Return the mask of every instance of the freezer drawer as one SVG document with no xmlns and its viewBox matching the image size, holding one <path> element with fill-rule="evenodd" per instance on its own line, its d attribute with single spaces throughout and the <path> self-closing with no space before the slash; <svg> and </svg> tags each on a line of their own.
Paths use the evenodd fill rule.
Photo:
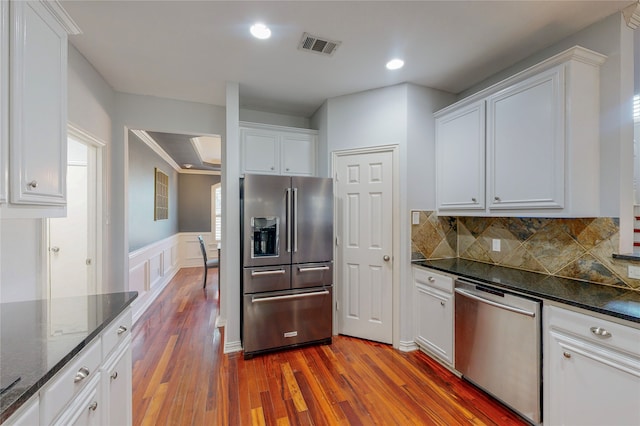
<svg viewBox="0 0 640 426">
<path fill-rule="evenodd" d="M 332 265 L 331 261 L 326 263 L 318 263 L 300 264 L 292 265 L 292 288 L 305 288 L 327 286 L 332 286 L 333 274 Z"/>
<path fill-rule="evenodd" d="M 291 277 L 291 265 L 280 265 L 278 266 L 247 268 L 243 269 L 243 293 L 246 294 L 261 292 L 284 290 L 290 289 Z"/>
<path fill-rule="evenodd" d="M 332 287 L 318 288 L 308 291 L 293 291 L 262 294 L 245 295 L 243 302 L 243 344 L 245 357 L 250 357 L 264 351 L 315 342 L 330 341 L 332 334 Z"/>
</svg>

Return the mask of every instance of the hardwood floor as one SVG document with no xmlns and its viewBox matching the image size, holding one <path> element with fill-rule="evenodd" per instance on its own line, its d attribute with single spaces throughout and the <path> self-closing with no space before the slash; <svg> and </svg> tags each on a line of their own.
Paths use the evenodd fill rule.
<svg viewBox="0 0 640 426">
<path fill-rule="evenodd" d="M 202 289 L 202 268 L 186 268 L 181 270 L 133 329 L 133 425 L 140 425 L 369 425 L 373 424 L 384 425 L 526 425 L 516 415 L 474 387 L 460 379 L 419 351 L 404 353 L 394 350 L 390 346 L 343 336 L 335 336 L 332 344 L 288 350 L 244 360 L 241 353 L 226 355 L 222 353 L 223 339 L 222 330 L 214 327 L 218 310 L 217 273 L 210 273 L 206 290 Z"/>
</svg>

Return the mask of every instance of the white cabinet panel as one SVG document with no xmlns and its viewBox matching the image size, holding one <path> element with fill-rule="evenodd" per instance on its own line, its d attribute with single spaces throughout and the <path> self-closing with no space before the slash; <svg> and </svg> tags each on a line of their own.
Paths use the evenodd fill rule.
<svg viewBox="0 0 640 426">
<path fill-rule="evenodd" d="M 0 171 L 0 204 L 7 202 L 7 178 L 6 171 L 8 168 L 8 149 L 9 133 L 8 129 L 9 121 L 9 41 L 9 2 L 3 0 L 0 4 Z"/>
<path fill-rule="evenodd" d="M 105 363 L 102 380 L 104 384 L 104 407 L 103 414 L 104 418 L 101 424 L 108 425 L 130 425 L 132 422 L 132 356 L 129 336 L 126 341 L 114 355 L 110 360 Z"/>
<path fill-rule="evenodd" d="M 638 404 L 640 397 L 640 330 L 553 306 L 545 306 L 545 357 L 544 388 L 545 424 L 560 425 L 640 425 L 640 411 Z"/>
<path fill-rule="evenodd" d="M 307 134 L 281 134 L 280 154 L 281 160 L 280 162 L 282 174 L 289 175 L 296 175 L 311 176 L 315 175 L 315 167 L 316 157 L 315 153 L 316 147 L 315 137 Z"/>
<path fill-rule="evenodd" d="M 248 173 L 273 174 L 278 174 L 280 169 L 279 142 L 279 137 L 278 133 L 261 130 L 244 129 L 241 131 L 242 147 L 243 172 Z"/>
<path fill-rule="evenodd" d="M 453 278 L 435 272 L 425 268 L 413 266 L 416 310 L 415 308 L 416 333 L 415 340 L 419 346 L 440 359 L 449 366 L 453 366 L 454 337 L 453 320 Z"/>
<path fill-rule="evenodd" d="M 11 12 L 10 85 L 11 89 L 10 168 L 11 202 L 15 204 L 64 205 L 66 201 L 66 168 L 67 84 L 67 33 L 50 14 L 40 2 L 11 2 L 10 6 Z"/>
<path fill-rule="evenodd" d="M 438 118 L 436 122 L 436 157 L 438 210 L 462 209 L 477 209 L 484 210 L 485 206 L 485 102 L 481 101 Z"/>
<path fill-rule="evenodd" d="M 565 144 L 564 135 L 564 67 L 557 67 L 534 77 L 508 88 L 490 97 L 487 102 L 487 140 L 489 180 L 489 209 L 522 208 L 526 209 L 545 208 L 564 208 L 564 184 L 565 180 L 564 161 Z"/>
<path fill-rule="evenodd" d="M 32 426 L 40 424 L 39 405 L 39 396 L 36 394 L 13 414 L 2 424 L 8 426 Z"/>
<path fill-rule="evenodd" d="M 600 169 L 600 136 L 599 67 L 607 58 L 595 52 L 576 46 L 490 87 L 436 113 L 437 209 L 449 215 L 576 217 L 588 217 L 599 216 L 600 208 L 599 179 Z"/>
<path fill-rule="evenodd" d="M 307 176 L 316 176 L 316 168 L 317 131 L 251 123 L 243 123 L 240 130 L 241 148 L 241 173 Z"/>
</svg>

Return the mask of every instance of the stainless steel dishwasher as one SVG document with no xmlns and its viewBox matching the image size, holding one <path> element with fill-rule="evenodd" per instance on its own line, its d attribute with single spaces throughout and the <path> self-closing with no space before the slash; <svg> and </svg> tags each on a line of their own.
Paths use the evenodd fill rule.
<svg viewBox="0 0 640 426">
<path fill-rule="evenodd" d="M 463 377 L 486 391 L 524 417 L 536 424 L 541 423 L 541 302 L 507 292 L 484 284 L 457 279 L 455 293 L 455 369 L 462 373 Z"/>
</svg>

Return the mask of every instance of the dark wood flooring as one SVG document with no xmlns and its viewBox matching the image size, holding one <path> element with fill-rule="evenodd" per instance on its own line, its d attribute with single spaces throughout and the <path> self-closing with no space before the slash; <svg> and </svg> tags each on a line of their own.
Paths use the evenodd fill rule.
<svg viewBox="0 0 640 426">
<path fill-rule="evenodd" d="M 335 336 L 332 344 L 288 350 L 244 360 L 241 353 L 223 355 L 223 330 L 215 327 L 218 305 L 217 273 L 210 273 L 206 290 L 202 290 L 202 268 L 183 268 L 133 328 L 133 425 L 465 425 L 522 425 L 526 424 L 510 411 L 468 383 L 460 379 L 419 351 L 402 353 L 387 345 L 343 336 Z"/>
</svg>

